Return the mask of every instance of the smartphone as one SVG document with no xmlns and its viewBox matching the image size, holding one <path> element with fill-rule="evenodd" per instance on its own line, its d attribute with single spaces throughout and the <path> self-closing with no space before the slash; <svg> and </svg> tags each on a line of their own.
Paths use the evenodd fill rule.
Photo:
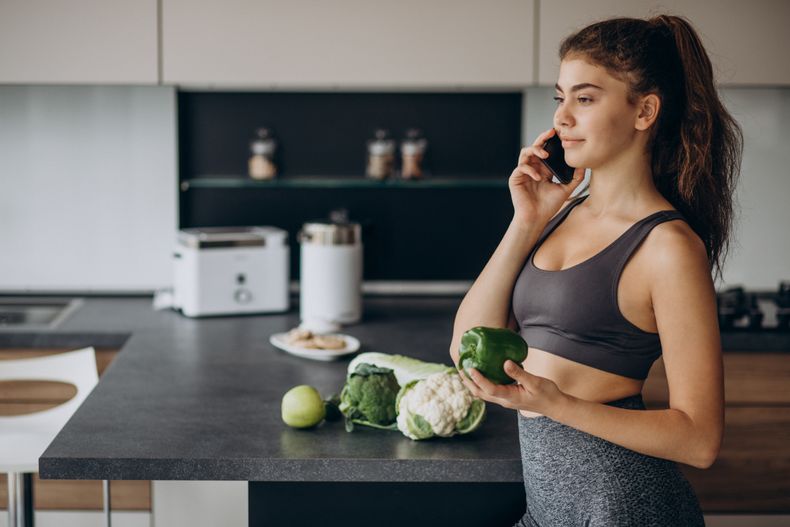
<svg viewBox="0 0 790 527">
<path fill-rule="evenodd" d="M 575 168 L 570 166 L 565 161 L 565 154 L 559 136 L 555 129 L 555 134 L 551 137 L 543 144 L 543 148 L 548 154 L 547 159 L 539 158 L 542 162 L 562 184 L 566 184 L 572 181 Z"/>
</svg>

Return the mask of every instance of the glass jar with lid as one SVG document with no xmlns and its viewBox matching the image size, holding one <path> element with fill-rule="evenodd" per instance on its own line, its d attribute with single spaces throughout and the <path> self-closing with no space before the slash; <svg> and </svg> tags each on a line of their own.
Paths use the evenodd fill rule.
<svg viewBox="0 0 790 527">
<path fill-rule="evenodd" d="M 267 128 L 260 128 L 256 130 L 256 136 L 250 143 L 251 154 L 248 165 L 249 175 L 252 179 L 261 180 L 269 180 L 274 178 L 277 174 L 277 170 L 274 159 L 277 143 L 273 137 L 271 131 Z"/>
<path fill-rule="evenodd" d="M 422 131 L 416 128 L 412 128 L 406 131 L 406 136 L 401 143 L 401 154 L 402 158 L 401 177 L 405 179 L 420 179 L 424 176 L 423 169 L 423 164 L 424 154 L 427 147 L 427 141 L 422 135 Z"/>
<path fill-rule="evenodd" d="M 394 168 L 395 154 L 395 141 L 390 138 L 388 130 L 380 128 L 375 130 L 373 139 L 367 142 L 368 155 L 367 160 L 366 176 L 373 179 L 382 180 L 386 179 L 392 176 Z"/>
</svg>

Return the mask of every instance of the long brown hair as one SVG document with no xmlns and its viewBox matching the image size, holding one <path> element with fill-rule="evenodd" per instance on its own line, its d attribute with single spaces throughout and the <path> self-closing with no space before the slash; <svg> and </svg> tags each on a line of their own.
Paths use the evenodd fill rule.
<svg viewBox="0 0 790 527">
<path fill-rule="evenodd" d="M 710 265 L 721 276 L 722 264 L 730 242 L 734 210 L 734 191 L 739 176 L 743 146 L 743 134 L 740 126 L 722 104 L 715 85 L 712 65 L 697 33 L 688 20 L 681 16 L 661 15 L 648 19 L 614 18 L 596 22 L 567 37 L 560 45 L 559 59 L 578 57 L 606 69 L 609 74 L 628 85 L 628 103 L 635 104 L 639 97 L 653 92 L 662 100 L 659 115 L 651 131 L 652 172 L 656 188 L 680 212 L 705 244 Z"/>
</svg>

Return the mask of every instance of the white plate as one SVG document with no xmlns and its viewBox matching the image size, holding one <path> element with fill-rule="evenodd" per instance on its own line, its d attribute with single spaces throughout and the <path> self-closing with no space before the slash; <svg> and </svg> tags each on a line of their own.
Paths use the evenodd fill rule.
<svg viewBox="0 0 790 527">
<path fill-rule="evenodd" d="M 342 356 L 354 353 L 360 348 L 360 344 L 359 340 L 351 336 L 343 334 L 331 334 L 333 335 L 343 337 L 347 344 L 345 348 L 331 350 L 325 349 L 316 349 L 299 347 L 288 344 L 286 339 L 288 332 L 272 334 L 269 340 L 272 345 L 290 354 L 308 359 L 323 361 L 330 361 Z"/>
</svg>

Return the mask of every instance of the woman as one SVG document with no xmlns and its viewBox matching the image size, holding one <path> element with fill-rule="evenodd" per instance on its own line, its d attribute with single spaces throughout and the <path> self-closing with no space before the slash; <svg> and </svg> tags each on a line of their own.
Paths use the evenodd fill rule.
<svg viewBox="0 0 790 527">
<path fill-rule="evenodd" d="M 730 236 L 733 192 L 740 165 L 743 133 L 718 99 L 711 64 L 697 34 L 685 18 L 662 15 L 649 20 L 621 18 L 598 22 L 568 37 L 561 45 L 554 125 L 523 150 L 508 182 L 515 213 L 503 240 L 459 306 L 450 352 L 457 366 L 461 334 L 473 326 L 508 327 L 520 332 L 530 347 L 522 369 L 509 360 L 504 369 L 517 383 L 496 386 L 472 368 L 464 382 L 477 397 L 517 411 L 527 509 L 518 526 L 682 526 L 705 525 L 698 500 L 677 463 L 707 469 L 719 455 L 724 423 L 722 363 L 715 291 L 710 271 L 714 263 L 721 272 L 720 255 Z M 640 393 L 651 364 L 663 353 L 670 394 L 669 409 L 646 410 Z M 547 155 L 540 145 L 555 132 L 562 138 L 567 163 L 577 168 L 572 182 L 555 184 L 539 159 Z M 591 169 L 589 194 L 568 199 L 584 178 L 584 167 Z"/>
</svg>

